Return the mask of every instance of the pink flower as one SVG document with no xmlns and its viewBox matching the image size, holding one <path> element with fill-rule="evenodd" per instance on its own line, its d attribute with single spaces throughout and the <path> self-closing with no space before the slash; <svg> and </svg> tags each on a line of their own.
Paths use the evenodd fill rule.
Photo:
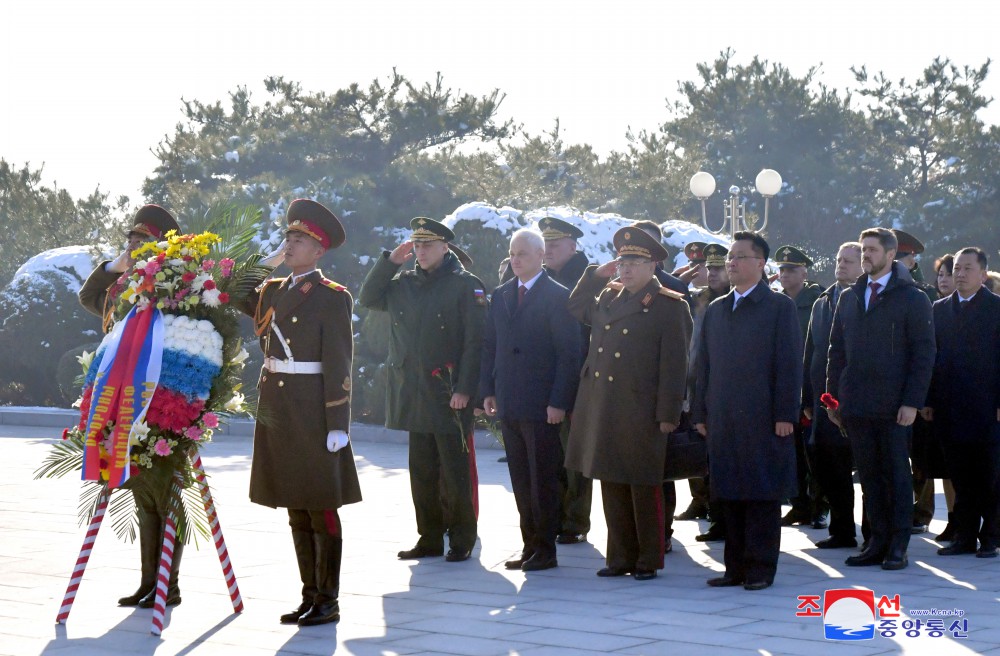
<svg viewBox="0 0 1000 656">
<path fill-rule="evenodd" d="M 203 271 L 207 272 L 211 270 L 215 265 L 215 261 L 211 259 L 207 259 L 202 262 L 201 267 Z"/>
<path fill-rule="evenodd" d="M 161 438 L 155 443 L 154 448 L 156 453 L 161 456 L 166 456 L 170 455 L 172 451 L 169 445 L 166 440 Z"/>
<path fill-rule="evenodd" d="M 219 422 L 218 417 L 215 413 L 209 412 L 203 415 L 202 419 L 205 426 L 213 429 L 219 427 Z"/>
<path fill-rule="evenodd" d="M 202 437 L 203 431 L 202 429 L 196 426 L 190 426 L 185 429 L 184 434 L 187 437 L 192 440 L 197 441 Z"/>
<path fill-rule="evenodd" d="M 221 274 L 224 278 L 228 278 L 231 274 L 233 268 L 235 264 L 234 260 L 227 258 L 223 258 L 219 263 Z"/>
<path fill-rule="evenodd" d="M 145 265 L 145 271 L 146 275 L 153 276 L 160 271 L 162 267 L 158 261 L 154 260 L 149 262 Z"/>
</svg>

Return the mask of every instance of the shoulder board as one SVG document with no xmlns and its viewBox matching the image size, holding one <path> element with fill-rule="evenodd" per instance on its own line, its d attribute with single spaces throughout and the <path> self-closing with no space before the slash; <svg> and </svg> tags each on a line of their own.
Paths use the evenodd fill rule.
<svg viewBox="0 0 1000 656">
<path fill-rule="evenodd" d="M 615 291 L 621 291 L 624 287 L 623 283 L 616 281 L 610 281 L 606 286 L 606 288 L 611 289 Z"/>
<path fill-rule="evenodd" d="M 265 289 L 268 285 L 275 284 L 279 284 L 285 281 L 287 278 L 271 278 L 262 282 L 256 289 L 257 292 L 260 292 Z"/>
<path fill-rule="evenodd" d="M 346 287 L 329 279 L 323 278 L 321 280 L 321 284 L 326 287 L 332 289 L 336 291 L 346 291 Z"/>
<path fill-rule="evenodd" d="M 661 287 L 657 294 L 677 300 L 684 300 L 684 295 L 676 291 L 669 289 L 665 287 Z"/>
</svg>

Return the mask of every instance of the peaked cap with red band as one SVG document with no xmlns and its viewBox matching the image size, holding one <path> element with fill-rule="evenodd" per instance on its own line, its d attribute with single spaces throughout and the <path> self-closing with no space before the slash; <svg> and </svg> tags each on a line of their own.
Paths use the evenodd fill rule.
<svg viewBox="0 0 1000 656">
<path fill-rule="evenodd" d="M 296 199 L 289 206 L 286 216 L 288 224 L 286 232 L 298 231 L 317 240 L 326 249 L 336 248 L 342 245 L 346 240 L 346 233 L 343 226 L 337 217 L 323 205 L 310 199 Z"/>
<path fill-rule="evenodd" d="M 172 230 L 180 231 L 179 225 L 172 215 L 166 209 L 154 204 L 148 204 L 141 207 L 134 216 L 133 225 L 130 229 L 130 233 L 134 232 L 155 239 L 163 239 L 166 233 Z"/>
</svg>

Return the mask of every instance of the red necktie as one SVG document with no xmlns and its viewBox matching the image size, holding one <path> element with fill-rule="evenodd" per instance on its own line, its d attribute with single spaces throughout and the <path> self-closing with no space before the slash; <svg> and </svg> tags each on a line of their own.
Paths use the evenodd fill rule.
<svg viewBox="0 0 1000 656">
<path fill-rule="evenodd" d="M 877 282 L 870 282 L 868 286 L 871 290 L 868 307 L 870 308 L 877 303 L 879 297 L 878 292 L 882 285 Z"/>
<path fill-rule="evenodd" d="M 519 285 L 518 296 L 518 308 L 522 304 L 527 290 L 526 286 L 522 284 L 523 285 Z"/>
</svg>

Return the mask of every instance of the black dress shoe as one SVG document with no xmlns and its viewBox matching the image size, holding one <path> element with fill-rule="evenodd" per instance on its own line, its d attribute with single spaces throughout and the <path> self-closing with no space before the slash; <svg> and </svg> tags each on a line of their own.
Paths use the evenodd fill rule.
<svg viewBox="0 0 1000 656">
<path fill-rule="evenodd" d="M 797 510 L 793 508 L 784 515 L 781 520 L 781 526 L 787 526 L 811 524 L 812 518 L 806 513 Z"/>
<path fill-rule="evenodd" d="M 714 587 L 733 587 L 743 585 L 744 581 L 738 578 L 727 576 L 718 577 L 707 580 L 707 585 Z"/>
<path fill-rule="evenodd" d="M 976 558 L 996 558 L 1000 553 L 1000 548 L 987 546 L 979 549 L 976 553 Z"/>
<path fill-rule="evenodd" d="M 684 521 L 689 520 L 706 519 L 708 515 L 708 508 L 703 506 L 692 503 L 686 510 L 679 514 L 674 516 L 674 519 Z"/>
<path fill-rule="evenodd" d="M 339 609 L 339 605 L 337 601 L 333 601 L 325 604 L 316 604 L 297 621 L 298 626 L 314 626 L 339 621 L 340 617 Z"/>
<path fill-rule="evenodd" d="M 822 549 L 847 548 L 854 548 L 858 547 L 856 538 L 850 538 L 834 536 L 831 536 L 827 538 L 816 542 L 816 547 Z"/>
<path fill-rule="evenodd" d="M 672 541 L 669 537 L 665 539 L 664 548 L 664 554 L 671 553 L 673 549 L 672 545 Z"/>
<path fill-rule="evenodd" d="M 463 550 L 452 548 L 450 548 L 445 558 L 449 562 L 461 562 L 469 559 L 471 555 L 471 550 Z"/>
<path fill-rule="evenodd" d="M 167 607 L 179 605 L 182 601 L 178 587 L 168 588 L 165 604 Z M 146 609 L 154 608 L 156 596 L 156 587 L 138 602 L 137 606 Z"/>
<path fill-rule="evenodd" d="M 623 568 L 618 568 L 604 567 L 595 574 L 599 577 L 618 577 L 628 575 L 630 572 L 630 570 Z"/>
<path fill-rule="evenodd" d="M 743 586 L 745 590 L 751 591 L 762 590 L 767 588 L 771 586 L 773 582 L 767 581 L 755 581 L 751 582 L 746 582 Z"/>
<path fill-rule="evenodd" d="M 586 542 L 586 534 L 582 533 L 565 533 L 557 535 L 556 542 L 560 544 L 576 544 Z"/>
<path fill-rule="evenodd" d="M 637 581 L 642 581 L 649 580 L 653 579 L 657 577 L 657 572 L 654 570 L 637 570 L 633 573 L 633 578 Z"/>
<path fill-rule="evenodd" d="M 142 599 L 150 593 L 149 589 L 141 588 L 129 596 L 123 597 L 118 600 L 118 606 L 128 607 L 137 606 Z"/>
<path fill-rule="evenodd" d="M 880 553 L 869 551 L 863 551 L 857 555 L 848 557 L 845 561 L 846 565 L 855 567 L 866 566 L 872 566 L 881 565 L 885 559 L 884 555 Z"/>
<path fill-rule="evenodd" d="M 525 572 L 534 571 L 539 571 L 554 568 L 558 566 L 558 563 L 556 557 L 547 557 L 536 554 L 521 564 L 521 570 Z"/>
<path fill-rule="evenodd" d="M 443 555 L 443 548 L 439 549 L 429 549 L 418 545 L 411 549 L 399 551 L 396 556 L 402 560 L 425 558 L 426 557 L 439 557 Z"/>
<path fill-rule="evenodd" d="M 882 570 L 900 570 L 906 568 L 908 565 L 908 557 L 904 554 L 900 556 L 896 555 L 887 557 L 883 562 L 881 566 Z"/>
<path fill-rule="evenodd" d="M 300 618 L 312 609 L 313 605 L 311 602 L 302 601 L 298 608 L 290 612 L 280 616 L 280 624 L 296 624 Z"/>
<path fill-rule="evenodd" d="M 977 553 L 977 549 L 975 544 L 963 544 L 955 542 L 948 546 L 937 549 L 937 554 L 943 556 L 950 556 Z"/>
<path fill-rule="evenodd" d="M 505 562 L 505 568 L 509 570 L 520 570 L 522 565 L 531 558 L 533 554 L 529 553 L 528 554 L 522 553 L 519 558 L 510 560 Z"/>
<path fill-rule="evenodd" d="M 725 541 L 725 535 L 723 531 L 715 529 L 713 526 L 705 533 L 697 535 L 695 539 L 699 542 L 712 542 Z"/>
</svg>

